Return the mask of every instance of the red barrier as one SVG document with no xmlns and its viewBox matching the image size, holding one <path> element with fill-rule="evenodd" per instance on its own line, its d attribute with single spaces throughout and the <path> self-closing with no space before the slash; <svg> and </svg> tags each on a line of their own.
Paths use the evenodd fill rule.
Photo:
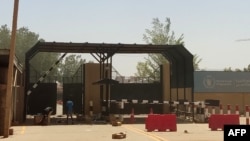
<svg viewBox="0 0 250 141">
<path fill-rule="evenodd" d="M 148 117 L 147 116 L 145 123 L 146 121 L 145 127 L 147 130 L 148 131 L 153 131 L 157 129 L 159 124 L 159 120 L 158 119 L 157 120 L 158 116 L 157 114 L 149 114 Z"/>
<path fill-rule="evenodd" d="M 177 131 L 176 119 L 176 115 L 174 114 L 166 114 L 162 115 L 158 114 L 149 114 L 148 117 L 147 116 L 145 123 L 146 121 L 145 127 L 147 130 L 148 131 L 152 131 L 156 130 L 161 131 L 168 131 L 166 130 L 173 131 Z"/>
<path fill-rule="evenodd" d="M 224 130 L 224 125 L 228 124 L 239 125 L 240 121 L 239 119 L 239 115 L 235 114 L 228 115 L 224 115 L 214 114 L 215 115 L 211 115 L 209 119 L 209 127 L 211 130 L 215 130 L 220 129 Z"/>
<path fill-rule="evenodd" d="M 163 115 L 159 115 L 161 116 L 159 117 L 161 122 L 160 121 L 160 125 L 158 129 L 160 131 L 167 131 L 165 130 L 173 131 L 177 131 L 176 119 L 176 115 L 174 114 L 165 115 L 167 114 Z"/>
</svg>

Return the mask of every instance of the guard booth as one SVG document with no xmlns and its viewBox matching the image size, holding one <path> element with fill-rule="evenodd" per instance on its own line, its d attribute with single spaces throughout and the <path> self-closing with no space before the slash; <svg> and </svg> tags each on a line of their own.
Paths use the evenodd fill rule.
<svg viewBox="0 0 250 141">
<path fill-rule="evenodd" d="M 13 80 L 13 87 L 12 96 L 12 100 L 11 117 L 12 117 L 11 120 L 12 124 L 16 124 L 21 123 L 23 122 L 23 118 L 24 98 L 24 92 L 23 94 L 24 88 L 24 76 L 23 67 L 19 62 L 18 58 L 15 55 L 14 59 Z M 9 49 L 0 49 L 0 136 L 4 135 L 3 134 L 4 119 L 5 115 L 6 105 L 4 105 L 6 96 L 7 88 L 8 65 L 9 63 Z"/>
</svg>

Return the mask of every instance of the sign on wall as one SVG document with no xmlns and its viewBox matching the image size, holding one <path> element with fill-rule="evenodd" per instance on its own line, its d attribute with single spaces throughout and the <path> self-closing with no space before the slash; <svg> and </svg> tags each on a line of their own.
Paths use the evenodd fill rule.
<svg viewBox="0 0 250 141">
<path fill-rule="evenodd" d="M 195 72 L 194 73 L 194 92 L 250 92 L 250 72 L 234 72 L 214 71 L 197 71 Z"/>
</svg>

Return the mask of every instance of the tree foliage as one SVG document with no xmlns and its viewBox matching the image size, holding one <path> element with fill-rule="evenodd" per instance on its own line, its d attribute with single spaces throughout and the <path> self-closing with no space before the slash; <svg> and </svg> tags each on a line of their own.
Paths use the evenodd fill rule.
<svg viewBox="0 0 250 141">
<path fill-rule="evenodd" d="M 21 63 L 22 64 L 24 65 L 25 55 L 25 54 L 39 39 L 39 35 L 33 32 L 29 31 L 29 29 L 25 27 L 20 27 L 22 28 L 17 29 L 16 40 L 16 45 L 15 50 L 16 55 Z M 10 47 L 11 30 L 9 29 L 7 25 L 2 25 L 0 29 L 0 49 L 9 49 Z"/>
<path fill-rule="evenodd" d="M 39 41 L 44 41 L 43 39 L 39 38 L 39 34 L 36 33 L 31 31 L 26 27 L 21 27 L 17 29 L 16 39 L 15 54 L 19 61 L 24 67 L 25 63 L 25 55 L 27 51 L 31 48 Z M 30 64 L 33 68 L 31 73 L 32 73 L 37 77 L 38 77 L 47 71 L 55 62 L 59 56 L 61 54 L 55 53 L 38 53 L 30 60 Z M 0 48 L 3 49 L 9 49 L 10 47 L 11 30 L 9 29 L 7 25 L 2 25 L 0 29 Z M 53 75 L 57 73 L 57 69 L 55 69 L 48 75 Z"/>
<path fill-rule="evenodd" d="M 231 67 L 225 68 L 224 67 L 224 71 L 227 72 L 234 72 L 232 71 L 239 72 L 250 72 L 250 63 L 248 66 L 243 68 L 242 70 L 238 68 L 237 67 L 234 71 Z"/>
<path fill-rule="evenodd" d="M 8 27 L 6 26 L 8 25 L 2 25 L 0 28 L 0 49 L 8 49 L 10 46 L 10 31 Z"/>
<path fill-rule="evenodd" d="M 184 36 L 183 33 L 180 37 L 176 38 L 175 36 L 175 32 L 173 31 L 171 31 L 171 23 L 170 18 L 166 18 L 165 23 L 161 23 L 161 21 L 157 18 L 153 18 L 152 25 L 152 29 L 146 29 L 146 33 L 144 35 L 143 33 L 143 38 L 146 43 L 151 44 L 155 44 L 162 45 L 167 44 L 171 45 L 178 44 L 184 44 L 183 40 Z"/>
<path fill-rule="evenodd" d="M 199 64 L 202 60 L 203 59 L 199 58 L 200 57 L 196 54 L 194 54 L 193 57 L 193 62 L 194 70 L 200 70 Z"/>
<path fill-rule="evenodd" d="M 227 67 L 229 68 L 224 68 L 224 71 L 227 72 L 232 72 L 233 71 L 231 67 Z"/>
<path fill-rule="evenodd" d="M 243 68 L 243 71 L 246 72 L 250 72 L 250 64 L 245 68 Z"/>
<path fill-rule="evenodd" d="M 17 28 L 15 53 L 21 64 L 24 66 L 25 60 L 25 55 L 27 51 L 31 48 L 39 41 L 46 41 L 43 39 L 39 38 L 39 34 L 36 33 L 31 31 L 26 27 L 22 27 L 18 29 Z M 60 53 L 40 52 L 34 56 L 30 61 L 31 77 L 35 77 L 34 78 L 30 78 L 34 81 L 38 80 L 40 77 L 42 75 L 52 67 L 59 58 L 61 55 Z M 73 75 L 76 70 L 77 72 L 77 70 L 81 64 L 85 62 L 85 60 L 81 59 L 81 57 L 82 56 L 73 54 L 66 57 L 64 62 L 58 64 L 48 75 L 45 79 L 52 76 L 56 76 L 58 78 L 54 78 L 52 79 L 57 79 L 60 81 L 62 76 L 66 75 L 67 76 Z M 11 31 L 8 27 L 7 25 L 2 25 L 0 28 L 0 49 L 9 49 L 10 45 Z"/>
<path fill-rule="evenodd" d="M 86 62 L 86 60 L 81 58 L 81 55 L 71 54 L 70 55 L 69 54 L 61 64 L 60 67 L 60 73 L 62 76 L 66 76 L 70 77 L 74 75 L 77 70 L 81 65 L 82 64 Z"/>
<path fill-rule="evenodd" d="M 35 71 L 32 73 L 34 73 L 39 76 L 39 77 L 47 72 L 55 63 L 58 59 L 60 55 L 60 53 L 51 53 L 45 52 L 41 52 L 37 54 L 30 60 L 30 64 L 33 69 L 32 71 Z M 47 77 L 51 77 L 53 76 L 60 77 L 60 75 L 58 71 L 58 66 L 57 66 L 53 68 L 53 70 L 49 73 Z M 55 78 L 54 78 L 52 79 L 57 79 Z"/>
<path fill-rule="evenodd" d="M 16 54 L 18 58 L 19 58 L 21 62 L 24 62 L 25 60 L 25 55 L 28 50 L 32 47 L 33 47 L 35 43 L 36 43 L 40 40 L 44 40 L 43 39 L 39 39 L 39 35 L 34 32 L 30 31 L 29 29 L 25 27 L 20 27 L 22 28 L 19 28 L 17 32 L 16 43 Z"/>
<path fill-rule="evenodd" d="M 184 44 L 184 35 L 182 34 L 178 37 L 176 37 L 175 32 L 171 30 L 171 23 L 170 18 L 166 18 L 164 23 L 161 22 L 158 18 L 154 18 L 152 22 L 152 29 L 146 29 L 145 32 L 146 32 L 143 36 L 144 41 L 148 44 L 164 45 L 165 44 L 173 45 L 178 44 Z M 155 78 L 159 78 L 160 74 L 160 71 L 159 66 L 162 64 L 168 63 L 168 61 L 165 57 L 160 54 L 148 54 L 148 58 L 145 58 L 145 62 L 139 62 L 137 65 L 137 72 L 135 75 L 139 77 L 148 77 L 154 80 Z M 199 65 L 198 65 L 201 61 L 202 60 L 197 57 L 199 56 L 195 56 L 194 59 L 195 63 L 194 67 L 195 69 L 199 69 Z"/>
</svg>

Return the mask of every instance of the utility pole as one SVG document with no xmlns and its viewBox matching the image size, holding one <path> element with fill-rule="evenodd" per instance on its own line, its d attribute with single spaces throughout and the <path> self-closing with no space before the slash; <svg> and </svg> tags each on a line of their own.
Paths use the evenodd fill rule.
<svg viewBox="0 0 250 141">
<path fill-rule="evenodd" d="M 12 19 L 12 30 L 10 46 L 8 70 L 7 83 L 7 88 L 5 98 L 4 118 L 4 138 L 7 138 L 9 135 L 9 130 L 11 122 L 11 114 L 12 96 L 12 92 L 13 76 L 14 60 L 15 52 L 16 36 L 17 24 L 18 10 L 19 0 L 14 0 L 13 21 Z"/>
</svg>

